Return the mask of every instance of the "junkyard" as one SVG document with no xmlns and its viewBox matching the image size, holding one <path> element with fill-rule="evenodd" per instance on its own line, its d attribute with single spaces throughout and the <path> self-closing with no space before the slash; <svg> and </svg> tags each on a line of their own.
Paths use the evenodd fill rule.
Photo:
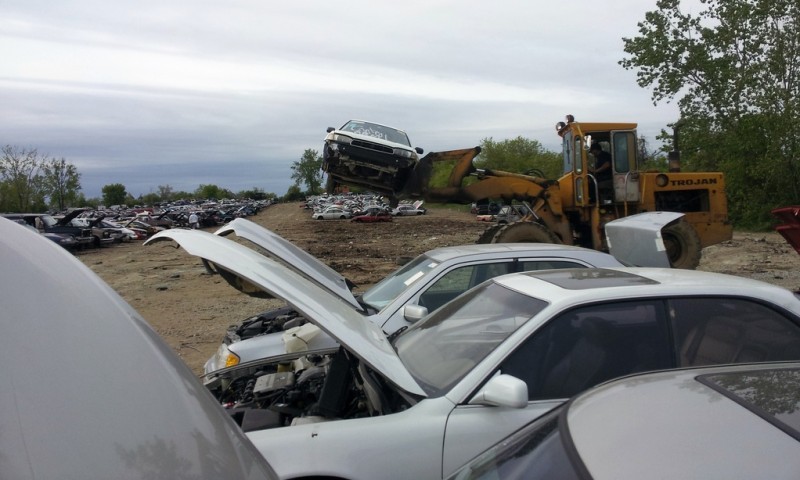
<svg viewBox="0 0 800 480">
<path fill-rule="evenodd" d="M 203 363 L 214 353 L 228 326 L 269 308 L 279 305 L 278 301 L 249 297 L 233 289 L 218 276 L 209 275 L 199 260 L 165 243 L 144 246 L 139 241 L 78 252 L 78 257 L 113 288 L 138 311 L 197 374 L 202 373 Z M 426 215 L 395 218 L 395 222 L 358 223 L 347 220 L 316 221 L 300 203 L 270 205 L 249 219 L 274 231 L 322 260 L 357 285 L 357 291 L 361 291 L 399 267 L 398 263 L 436 247 L 473 243 L 488 226 L 467 211 L 428 206 Z M 764 281 L 794 290 L 800 290 L 800 257 L 782 237 L 774 232 L 736 232 L 733 239 L 704 249 L 699 270 L 732 274 Z"/>
</svg>

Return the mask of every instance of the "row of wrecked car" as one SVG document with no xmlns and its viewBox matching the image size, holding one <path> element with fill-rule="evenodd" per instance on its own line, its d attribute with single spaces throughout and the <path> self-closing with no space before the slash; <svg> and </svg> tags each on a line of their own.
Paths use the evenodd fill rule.
<svg viewBox="0 0 800 480">
<path fill-rule="evenodd" d="M 68 250 L 81 250 L 89 248 L 97 248 L 117 243 L 125 243 L 136 240 L 144 240 L 162 230 L 177 227 L 190 227 L 189 218 L 193 213 L 197 216 L 200 227 L 216 227 L 237 218 L 254 215 L 261 209 L 269 205 L 269 201 L 224 203 L 221 207 L 216 202 L 212 204 L 204 203 L 185 205 L 171 205 L 157 208 L 145 207 L 134 209 L 92 209 L 84 208 L 71 210 L 61 214 L 37 213 L 7 213 L 2 216 L 39 233 Z"/>
<path fill-rule="evenodd" d="M 174 476 L 176 470 L 196 478 L 451 478 L 567 478 L 576 469 L 595 478 L 640 478 L 656 470 L 668 478 L 730 477 L 745 471 L 772 478 L 795 478 L 799 472 L 795 389 L 798 363 L 784 364 L 761 376 L 763 362 L 800 360 L 800 298 L 787 290 L 753 280 L 694 271 L 617 266 L 621 259 L 574 247 L 541 245 L 538 251 L 524 251 L 525 245 L 456 246 L 449 254 L 454 263 L 440 268 L 448 252 L 430 251 L 359 296 L 350 294 L 352 285 L 334 271 L 271 231 L 240 218 L 215 232 L 181 229 L 163 230 L 145 243 L 174 241 L 233 286 L 250 294 L 275 296 L 288 304 L 265 319 L 278 334 L 261 332 L 274 343 L 265 357 L 207 373 L 200 384 L 132 309 L 87 268 L 45 240 L 12 223 L 0 220 L 0 263 L 17 275 L 0 277 L 5 332 L 3 378 L 8 386 L 2 451 L 11 452 L 3 470 L 16 478 L 87 478 Z M 618 462 L 622 444 L 637 448 L 626 461 Z M 101 345 L 88 357 L 82 350 L 95 336 Z M 659 373 L 602 383 L 611 379 L 655 370 Z M 588 431 L 604 449 L 588 448 Z M 757 391 L 765 376 L 780 380 Z M 397 317 L 380 313 L 384 307 L 401 311 Z M 225 237 L 239 236 L 260 250 Z M 36 334 L 35 344 L 15 340 Z M 37 362 L 15 362 L 32 354 Z M 483 247 L 499 249 L 486 258 Z M 626 429 L 646 421 L 647 429 Z M 572 440 L 560 442 L 554 431 Z"/>
</svg>

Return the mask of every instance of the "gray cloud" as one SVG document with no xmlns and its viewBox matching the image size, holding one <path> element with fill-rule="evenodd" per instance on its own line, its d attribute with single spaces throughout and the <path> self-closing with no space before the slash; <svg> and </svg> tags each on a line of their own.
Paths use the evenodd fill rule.
<svg viewBox="0 0 800 480">
<path fill-rule="evenodd" d="M 638 121 L 641 133 L 651 137 L 677 117 L 674 105 L 652 107 L 648 93 L 635 85 L 635 76 L 615 63 L 623 56 L 621 36 L 633 34 L 645 11 L 656 7 L 629 0 L 615 7 L 615 16 L 604 16 L 595 2 L 579 0 L 568 7 L 518 1 L 492 5 L 476 1 L 410 1 L 401 5 L 359 1 L 342 4 L 318 1 L 284 4 L 252 2 L 132 2 L 128 5 L 86 0 L 51 2 L 9 0 L 0 4 L 0 51 L 5 63 L 0 79 L 0 143 L 36 148 L 54 157 L 64 157 L 80 169 L 85 195 L 96 198 L 104 184 L 121 183 L 134 195 L 149 193 L 165 183 L 178 190 L 194 190 L 199 184 L 214 184 L 236 191 L 256 187 L 282 195 L 291 183 L 289 166 L 308 148 L 320 150 L 326 127 L 340 125 L 350 118 L 368 119 L 405 129 L 416 144 L 430 151 L 470 147 L 489 137 L 500 140 L 520 135 L 535 139 L 555 150 L 560 144 L 552 126 L 569 112 L 582 120 Z"/>
</svg>

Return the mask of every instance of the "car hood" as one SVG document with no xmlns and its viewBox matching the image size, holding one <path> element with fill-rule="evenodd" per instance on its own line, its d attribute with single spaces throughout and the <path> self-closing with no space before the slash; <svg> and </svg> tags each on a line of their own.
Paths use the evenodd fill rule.
<svg viewBox="0 0 800 480">
<path fill-rule="evenodd" d="M 384 139 L 362 134 L 355 133 L 351 131 L 335 130 L 328 135 L 328 139 L 334 134 L 345 136 L 364 141 L 388 146 L 413 151 L 413 147 L 401 143 L 397 143 Z"/>
<path fill-rule="evenodd" d="M 71 221 L 76 218 L 87 209 L 76 209 L 69 212 L 65 215 L 57 220 L 56 225 L 61 226 L 71 226 Z"/>
<path fill-rule="evenodd" d="M 681 213 L 661 211 L 663 212 L 647 212 L 620 218 L 607 223 L 604 228 L 610 253 L 619 261 L 631 266 L 670 268 L 669 258 L 661 234 L 662 228 L 685 215 Z"/>
<path fill-rule="evenodd" d="M 358 310 L 363 312 L 363 308 L 358 302 L 350 290 L 354 285 L 348 280 L 323 262 L 311 255 L 277 234 L 249 220 L 238 218 L 217 230 L 216 235 L 225 236 L 233 233 L 254 243 L 282 261 L 296 272 L 301 274 L 322 286 Z"/>
<path fill-rule="evenodd" d="M 253 287 L 285 301 L 306 318 L 334 338 L 356 356 L 400 388 L 410 393 L 425 396 L 423 391 L 399 359 L 382 330 L 326 289 L 284 266 L 238 243 L 210 233 L 198 230 L 171 229 L 160 232 L 146 241 L 145 246 L 158 241 L 174 240 L 189 253 L 215 265 L 219 269 L 226 270 L 222 276 L 236 287 Z M 237 277 L 233 283 L 228 277 L 229 272 Z"/>
</svg>

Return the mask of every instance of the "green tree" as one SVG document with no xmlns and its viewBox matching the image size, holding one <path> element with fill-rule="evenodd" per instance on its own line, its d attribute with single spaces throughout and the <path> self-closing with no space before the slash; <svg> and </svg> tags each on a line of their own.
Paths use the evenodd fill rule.
<svg viewBox="0 0 800 480">
<path fill-rule="evenodd" d="M 513 139 L 496 141 L 492 138 L 484 138 L 481 143 L 481 152 L 473 161 L 474 166 L 479 169 L 500 170 L 515 173 L 534 175 L 554 179 L 559 177 L 562 172 L 561 154 L 547 150 L 537 140 L 529 139 L 520 136 Z M 457 161 L 441 161 L 433 164 L 433 171 L 429 184 L 433 187 L 442 187 L 447 185 L 450 174 Z M 465 186 L 477 180 L 469 177 L 464 179 L 462 185 Z"/>
<path fill-rule="evenodd" d="M 53 158 L 42 164 L 44 193 L 50 198 L 50 206 L 60 211 L 64 210 L 68 207 L 77 206 L 77 202 L 78 194 L 81 189 L 80 182 L 80 176 L 75 165 L 68 163 L 63 157 L 59 159 Z"/>
<path fill-rule="evenodd" d="M 800 3 L 788 0 L 701 0 L 700 11 L 694 14 L 681 12 L 679 0 L 658 0 L 657 10 L 646 13 L 644 21 L 639 23 L 639 36 L 623 39 L 626 57 L 619 62 L 624 68 L 636 71 L 639 86 L 652 89 L 653 103 L 677 100 L 680 112 L 680 146 L 684 168 L 691 170 L 720 170 L 725 173 L 732 219 L 739 225 L 757 226 L 769 223 L 769 210 L 777 205 L 800 202 Z"/>
<path fill-rule="evenodd" d="M 500 141 L 496 141 L 492 138 L 483 139 L 481 145 L 481 152 L 473 163 L 479 168 L 501 170 L 516 173 L 524 173 L 551 178 L 558 178 L 562 173 L 562 162 L 560 153 L 546 150 L 539 141 L 518 136 L 517 138 Z"/>
<path fill-rule="evenodd" d="M 305 196 L 298 185 L 290 185 L 287 191 L 283 197 L 283 201 L 287 202 L 304 200 Z"/>
<path fill-rule="evenodd" d="M 46 157 L 40 155 L 36 149 L 27 149 L 5 144 L 2 148 L 2 156 L 0 156 L 0 181 L 2 185 L 0 198 L 3 210 L 25 212 L 29 212 L 35 204 L 39 206 L 44 204 L 43 185 L 41 169 Z"/>
<path fill-rule="evenodd" d="M 294 180 L 296 186 L 305 185 L 307 194 L 314 195 L 321 193 L 321 188 L 323 176 L 321 169 L 323 159 L 316 150 L 310 149 L 306 149 L 301 157 L 301 159 L 292 163 L 291 168 L 292 172 L 291 179 Z"/>
<path fill-rule="evenodd" d="M 108 206 L 115 205 L 125 204 L 127 196 L 129 196 L 124 185 L 118 183 L 113 184 L 109 184 L 102 187 L 101 191 L 104 205 Z"/>
<path fill-rule="evenodd" d="M 171 201 L 173 196 L 173 189 L 170 185 L 166 184 L 167 185 L 160 185 L 156 188 L 158 188 L 158 193 L 160 201 L 167 202 Z"/>
<path fill-rule="evenodd" d="M 152 205 L 156 204 L 160 202 L 162 198 L 160 194 L 153 192 L 140 196 L 139 201 L 144 205 Z"/>
<path fill-rule="evenodd" d="M 243 199 L 259 200 L 263 200 L 276 197 L 275 193 L 265 192 L 262 188 L 255 187 L 250 190 L 244 190 L 237 193 L 237 197 Z"/>
<path fill-rule="evenodd" d="M 195 192 L 195 197 L 200 199 L 215 200 L 226 198 L 233 198 L 234 194 L 230 191 L 226 189 L 220 187 L 216 185 L 203 185 L 201 184 Z"/>
</svg>

